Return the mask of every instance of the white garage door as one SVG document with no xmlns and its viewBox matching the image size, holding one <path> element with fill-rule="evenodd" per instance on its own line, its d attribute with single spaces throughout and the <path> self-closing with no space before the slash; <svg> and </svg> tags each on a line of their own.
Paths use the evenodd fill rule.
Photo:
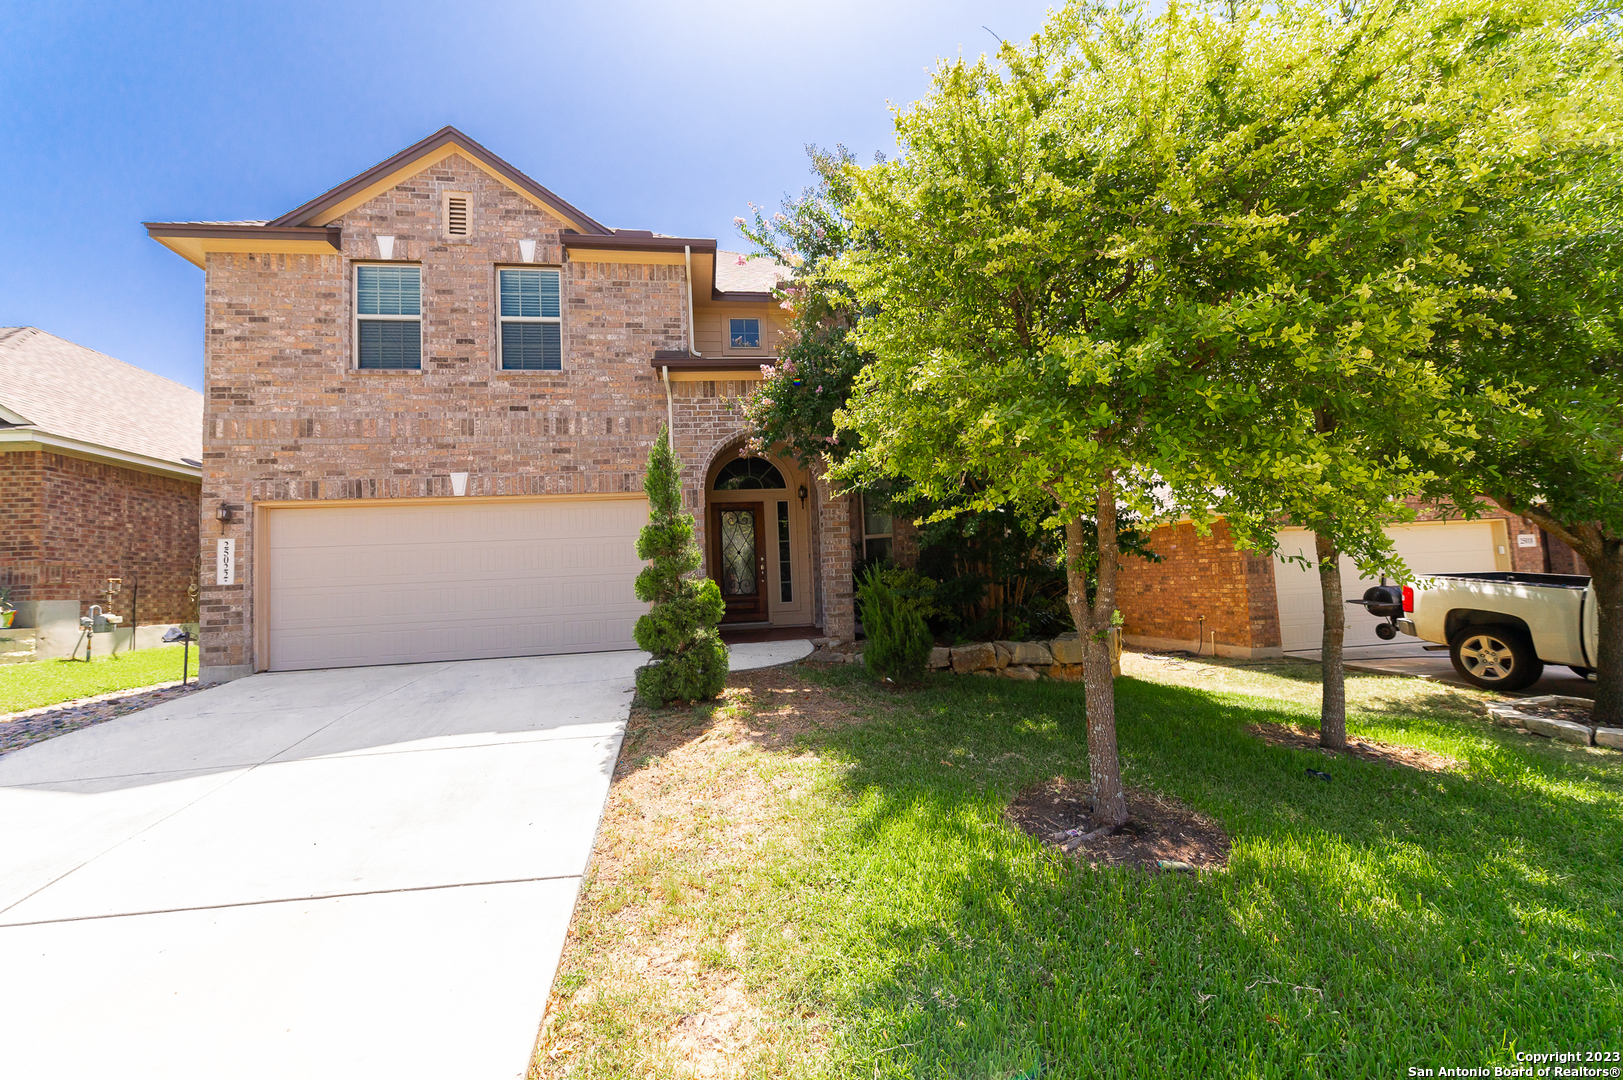
<svg viewBox="0 0 1623 1080">
<path fill-rule="evenodd" d="M 1386 529 L 1400 556 L 1413 574 L 1487 572 L 1499 569 L 1495 526 L 1491 520 L 1398 526 Z M 1282 641 L 1284 650 L 1317 650 L 1322 644 L 1323 612 L 1320 585 L 1316 569 L 1304 571 L 1300 566 L 1275 559 L 1275 575 Z M 1357 606 L 1345 605 L 1346 646 L 1382 644 L 1374 631 L 1378 621 Z M 1305 554 L 1310 564 L 1316 563 L 1313 534 L 1303 529 L 1289 528 L 1279 533 L 1279 555 Z M 1380 581 L 1362 579 L 1351 560 L 1344 557 L 1340 566 L 1345 599 L 1360 599 L 1366 589 Z"/>
<path fill-rule="evenodd" d="M 647 607 L 635 599 L 632 582 L 644 564 L 635 555 L 635 540 L 649 514 L 644 499 L 467 501 L 393 506 L 278 508 L 264 510 L 265 578 L 257 582 L 271 670 L 419 662 L 635 648 L 631 628 Z"/>
</svg>

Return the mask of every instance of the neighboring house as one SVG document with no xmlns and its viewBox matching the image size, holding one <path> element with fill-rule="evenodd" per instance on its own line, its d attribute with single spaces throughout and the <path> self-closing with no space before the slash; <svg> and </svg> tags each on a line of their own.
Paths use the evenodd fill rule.
<svg viewBox="0 0 1623 1080">
<path fill-rule="evenodd" d="M 1125 558 L 1117 592 L 1126 643 L 1140 647 L 1185 650 L 1253 658 L 1317 651 L 1322 640 L 1323 610 L 1318 573 L 1284 559 L 1303 555 L 1309 565 L 1317 564 L 1312 533 L 1289 527 L 1279 533 L 1279 555 L 1271 558 L 1237 550 L 1225 523 L 1218 521 L 1204 537 L 1189 522 L 1156 528 L 1147 545 L 1164 559 L 1159 564 L 1136 558 Z M 1422 521 L 1387 529 L 1407 567 L 1416 574 L 1506 571 L 1587 575 L 1587 569 L 1574 551 L 1529 521 L 1487 505 L 1476 521 L 1423 515 Z M 1380 644 L 1374 632 L 1378 621 L 1350 604 L 1345 622 L 1347 646 Z M 1342 577 L 1345 599 L 1359 599 L 1371 582 L 1363 581 L 1350 559 L 1342 559 Z"/>
<path fill-rule="evenodd" d="M 744 460 L 741 402 L 774 355 L 788 316 L 770 292 L 783 270 L 771 262 L 719 251 L 715 241 L 606 227 L 449 126 L 272 222 L 148 223 L 149 235 L 205 270 L 205 394 L 202 567 L 202 677 L 213 682 L 257 671 L 627 648 L 642 605 L 633 596 L 636 537 L 648 514 L 641 488 L 646 456 L 662 424 L 672 423 L 687 507 L 698 519 L 706 572 L 721 582 L 732 623 L 817 627 L 836 637 L 853 635 L 851 563 L 858 544 L 882 544 L 891 528 L 883 515 L 852 515 L 860 500 L 833 497 L 823 480 L 780 454 Z"/>
<path fill-rule="evenodd" d="M 17 609 L 16 628 L 39 630 L 37 658 L 65 655 L 77 641 L 79 618 L 94 604 L 160 633 L 173 623 L 194 621 L 196 608 L 187 591 L 196 580 L 203 397 L 195 390 L 31 327 L 0 328 L 0 585 L 8 586 Z M 119 591 L 108 596 L 109 579 L 119 579 Z"/>
</svg>

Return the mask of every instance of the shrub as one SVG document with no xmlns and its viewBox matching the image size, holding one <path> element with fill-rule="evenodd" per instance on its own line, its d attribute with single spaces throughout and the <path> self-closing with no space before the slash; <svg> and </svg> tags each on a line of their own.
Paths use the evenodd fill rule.
<svg viewBox="0 0 1623 1080">
<path fill-rule="evenodd" d="M 650 521 L 638 536 L 637 557 L 650 561 L 635 581 L 636 597 L 653 605 L 635 624 L 634 637 L 639 647 L 653 654 L 653 662 L 638 669 L 635 677 L 638 701 L 656 707 L 672 702 L 714 699 L 725 685 L 730 656 L 717 631 L 725 606 L 714 580 L 686 577 L 701 564 L 701 555 L 693 539 L 695 529 L 692 516 L 680 512 L 680 462 L 670 447 L 668 430 L 663 429 L 649 455 L 644 487 L 650 502 Z"/>
<path fill-rule="evenodd" d="M 922 680 L 934 642 L 927 625 L 914 600 L 905 595 L 889 582 L 884 571 L 869 572 L 856 592 L 868 641 L 864 648 L 865 667 L 877 678 L 888 677 L 898 684 L 915 684 Z"/>
</svg>

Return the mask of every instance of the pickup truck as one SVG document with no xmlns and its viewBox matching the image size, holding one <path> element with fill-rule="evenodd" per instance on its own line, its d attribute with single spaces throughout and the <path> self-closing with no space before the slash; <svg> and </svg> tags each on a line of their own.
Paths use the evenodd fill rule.
<svg viewBox="0 0 1623 1080">
<path fill-rule="evenodd" d="M 1455 670 L 1467 681 L 1482 688 L 1510 691 L 1522 689 L 1538 681 L 1546 664 L 1566 665 L 1583 678 L 1591 677 L 1599 640 L 1598 609 L 1590 578 L 1579 576 L 1500 572 L 1427 575 L 1405 586 L 1383 585 L 1370 588 L 1357 603 L 1388 624 L 1376 628 L 1379 636 L 1390 641 L 1400 632 L 1446 647 Z"/>
</svg>

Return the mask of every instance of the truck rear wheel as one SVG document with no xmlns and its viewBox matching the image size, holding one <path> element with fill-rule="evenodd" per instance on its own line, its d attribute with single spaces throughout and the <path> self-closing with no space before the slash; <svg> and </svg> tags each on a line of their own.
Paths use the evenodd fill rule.
<svg viewBox="0 0 1623 1080">
<path fill-rule="evenodd" d="M 1523 689 L 1531 685 L 1542 676 L 1544 664 L 1538 658 L 1529 639 L 1521 630 L 1510 626 L 1494 625 L 1466 627 L 1456 632 L 1449 642 L 1450 657 L 1454 668 L 1462 678 L 1476 686 L 1492 690 L 1511 691 Z"/>
</svg>

